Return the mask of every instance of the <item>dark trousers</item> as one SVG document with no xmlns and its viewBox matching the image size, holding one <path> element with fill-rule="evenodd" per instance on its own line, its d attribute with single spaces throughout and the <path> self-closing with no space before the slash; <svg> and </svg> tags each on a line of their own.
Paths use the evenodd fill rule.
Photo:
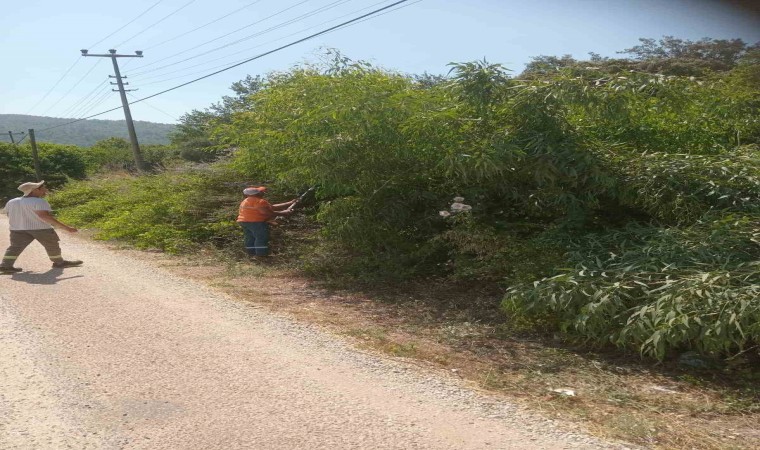
<svg viewBox="0 0 760 450">
<path fill-rule="evenodd" d="M 249 255 L 262 256 L 267 256 L 269 253 L 269 248 L 268 244 L 269 240 L 269 224 L 266 222 L 238 222 L 242 228 L 244 233 L 244 243 L 246 251 Z"/>
<path fill-rule="evenodd" d="M 2 267 L 12 267 L 18 257 L 29 244 L 36 240 L 42 244 L 46 251 L 50 259 L 54 262 L 63 260 L 59 243 L 59 237 L 55 230 L 51 229 L 43 229 L 39 230 L 25 230 L 21 231 L 15 230 L 10 231 L 10 246 L 6 251 L 1 263 Z"/>
</svg>

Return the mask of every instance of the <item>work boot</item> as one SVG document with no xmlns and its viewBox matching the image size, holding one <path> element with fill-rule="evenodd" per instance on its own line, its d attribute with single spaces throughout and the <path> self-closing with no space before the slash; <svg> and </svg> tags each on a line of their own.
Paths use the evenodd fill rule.
<svg viewBox="0 0 760 450">
<path fill-rule="evenodd" d="M 61 260 L 63 261 L 58 261 L 53 263 L 52 267 L 55 268 L 61 268 L 74 267 L 79 266 L 83 264 L 83 261 L 77 260 L 71 260 L 73 261 L 65 260 Z"/>
<path fill-rule="evenodd" d="M 22 272 L 23 269 L 11 266 L 0 266 L 0 274 L 10 274 Z"/>
</svg>

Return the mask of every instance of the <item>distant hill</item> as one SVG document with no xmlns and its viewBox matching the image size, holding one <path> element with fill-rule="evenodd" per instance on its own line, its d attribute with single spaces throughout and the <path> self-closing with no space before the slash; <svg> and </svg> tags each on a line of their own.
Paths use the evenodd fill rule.
<svg viewBox="0 0 760 450">
<path fill-rule="evenodd" d="M 0 142 L 10 142 L 7 131 L 26 132 L 30 128 L 35 129 L 36 140 L 40 142 L 49 142 L 82 146 L 90 146 L 101 140 L 113 137 L 118 137 L 129 139 L 125 121 L 107 120 L 86 120 L 63 126 L 46 131 L 41 130 L 68 122 L 74 119 L 57 118 L 38 116 L 7 114 L 0 114 Z M 169 144 L 169 133 L 174 130 L 175 125 L 140 121 L 134 121 L 139 144 Z"/>
</svg>

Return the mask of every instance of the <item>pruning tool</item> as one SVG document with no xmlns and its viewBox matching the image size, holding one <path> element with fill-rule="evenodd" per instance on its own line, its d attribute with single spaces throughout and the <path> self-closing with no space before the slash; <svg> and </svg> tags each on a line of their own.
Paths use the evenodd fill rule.
<svg viewBox="0 0 760 450">
<path fill-rule="evenodd" d="M 311 186 L 313 187 L 310 187 L 298 197 L 294 203 L 289 206 L 286 210 L 289 211 L 293 210 L 297 204 L 298 204 L 305 199 L 308 194 L 316 189 L 316 186 Z"/>
</svg>

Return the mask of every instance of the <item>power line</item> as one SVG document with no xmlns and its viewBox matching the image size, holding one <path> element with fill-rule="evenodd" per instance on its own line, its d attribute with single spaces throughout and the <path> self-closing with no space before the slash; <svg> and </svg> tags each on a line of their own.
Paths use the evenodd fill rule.
<svg viewBox="0 0 760 450">
<path fill-rule="evenodd" d="M 154 75 L 146 77 L 140 77 L 140 81 L 163 77 L 174 73 L 181 72 L 191 68 L 203 66 L 215 61 L 225 60 L 234 55 L 247 52 L 278 41 L 285 39 L 339 20 L 345 17 L 353 15 L 389 1 L 383 0 L 378 2 L 351 12 L 303 29 L 296 32 L 266 42 L 261 44 L 231 53 L 222 57 L 211 59 L 204 62 L 161 74 Z M 217 65 L 206 69 L 147 83 L 140 83 L 140 86 L 144 86 L 161 83 L 201 73 L 228 65 L 230 62 Z M 394 9 L 393 11 L 418 3 L 423 0 L 417 0 L 416 2 Z M 378 16 L 389 13 L 388 12 L 376 15 Z M 374 17 L 362 20 L 369 20 Z M 144 73 L 151 72 L 151 71 L 142 72 Z M 139 75 L 132 75 L 138 77 Z"/>
<path fill-rule="evenodd" d="M 86 115 L 105 101 L 112 93 L 110 84 L 100 93 L 95 97 L 94 97 L 86 104 L 77 110 L 73 117 L 78 118 Z"/>
<path fill-rule="evenodd" d="M 162 22 L 175 14 L 188 6 L 197 0 L 191 0 L 185 4 L 162 18 L 156 22 L 150 25 L 134 35 L 118 44 L 113 47 L 120 47 L 127 42 L 138 36 L 148 30 Z"/>
<path fill-rule="evenodd" d="M 159 0 L 148 8 L 124 25 L 110 34 L 93 44 L 92 44 L 87 48 L 92 48 L 109 38 L 137 20 L 144 15 L 154 8 L 164 0 Z"/>
<path fill-rule="evenodd" d="M 70 89 L 54 103 L 46 108 L 41 114 L 45 114 L 59 103 L 75 88 L 93 71 L 100 61 L 98 61 L 70 88 Z"/>
<path fill-rule="evenodd" d="M 64 73 L 46 93 L 34 106 L 28 110 L 26 114 L 28 114 L 47 98 L 49 95 L 69 73 L 80 60 L 82 57 L 78 57 L 75 61 Z M 134 18 L 120 28 L 91 45 L 91 48 L 112 36 L 144 15 L 163 1 L 164 0 L 158 0 L 158 1 Z"/>
<path fill-rule="evenodd" d="M 78 100 L 62 112 L 60 116 L 65 116 L 70 113 L 77 110 L 81 109 L 82 105 L 86 104 L 99 88 L 100 88 L 109 80 L 106 78 L 84 97 L 82 99 Z"/>
<path fill-rule="evenodd" d="M 410 0 L 400 0 L 391 4 L 350 20 L 313 34 L 272 50 L 265 52 L 253 57 L 219 70 L 187 82 L 178 85 L 143 98 L 139 99 L 131 103 L 137 103 L 193 83 L 234 68 L 252 61 L 282 50 L 330 32 L 373 15 L 379 12 L 384 11 L 398 5 L 408 2 Z"/>
<path fill-rule="evenodd" d="M 170 57 L 164 59 L 171 59 L 216 41 L 257 24 L 267 20 L 280 14 L 312 0 L 302 0 L 302 1 L 257 21 L 232 31 L 223 35 L 202 43 L 190 48 L 177 53 Z M 157 61 L 139 66 L 135 69 L 137 70 L 160 63 L 162 60 Z"/>
<path fill-rule="evenodd" d="M 84 117 L 64 123 L 60 124 L 37 131 L 42 132 L 57 128 L 75 123 L 95 117 L 117 110 L 122 109 L 122 106 L 118 106 L 108 110 L 85 117 Z"/>
<path fill-rule="evenodd" d="M 378 14 L 372 17 L 366 18 L 362 20 L 352 24 L 350 25 L 354 25 L 388 14 L 409 7 L 422 2 L 424 0 L 417 0 L 415 1 L 384 12 L 380 14 Z"/>
<path fill-rule="evenodd" d="M 179 119 L 171 114 L 170 114 L 155 106 L 146 102 L 145 101 L 145 105 L 171 118 L 175 121 L 178 121 Z M 127 93 L 127 95 L 133 98 L 137 99 L 137 97 L 130 93 Z"/>
<path fill-rule="evenodd" d="M 77 64 L 82 58 L 80 57 L 75 60 L 75 61 L 43 96 L 40 100 L 36 103 L 27 111 L 27 115 L 46 99 L 49 95 Z"/>
<path fill-rule="evenodd" d="M 198 58 L 236 44 L 265 34 L 304 19 L 315 15 L 351 1 L 353 0 L 337 0 L 329 4 L 308 12 L 299 16 L 273 26 L 269 28 L 221 46 L 209 50 L 188 58 L 172 63 L 152 69 L 134 74 L 133 76 L 137 77 L 141 75 L 169 67 L 194 59 Z"/>
<path fill-rule="evenodd" d="M 43 96 L 40 100 L 31 107 L 26 113 L 27 115 L 31 113 L 38 105 L 44 101 L 77 64 L 81 59 L 79 56 L 74 62 L 63 74 L 54 84 Z M 90 46 L 93 47 L 116 33 L 132 23 L 154 8 L 156 6 L 164 0 L 158 0 L 158 1 L 126 24 L 112 33 L 103 38 Z"/>
<path fill-rule="evenodd" d="M 380 12 L 385 11 L 409 1 L 410 0 L 400 0 L 391 4 L 362 15 L 321 31 L 258 55 L 209 74 L 178 85 L 143 98 L 138 99 L 129 104 L 135 104 L 177 89 L 231 69 L 252 61 L 293 46 L 303 42 L 358 22 L 363 20 Z M 40 130 L 40 132 L 68 125 L 121 109 L 120 106 L 99 113 Z"/>
<path fill-rule="evenodd" d="M 144 47 L 145 50 L 149 50 L 165 44 L 172 41 L 210 25 L 226 18 L 238 12 L 251 6 L 261 2 L 263 0 L 256 0 L 250 3 L 227 14 L 205 24 L 192 29 L 188 31 L 148 47 Z"/>
<path fill-rule="evenodd" d="M 24 141 L 28 135 L 26 134 L 24 134 L 21 139 L 17 142 L 16 141 L 16 145 L 17 145 Z"/>
</svg>

